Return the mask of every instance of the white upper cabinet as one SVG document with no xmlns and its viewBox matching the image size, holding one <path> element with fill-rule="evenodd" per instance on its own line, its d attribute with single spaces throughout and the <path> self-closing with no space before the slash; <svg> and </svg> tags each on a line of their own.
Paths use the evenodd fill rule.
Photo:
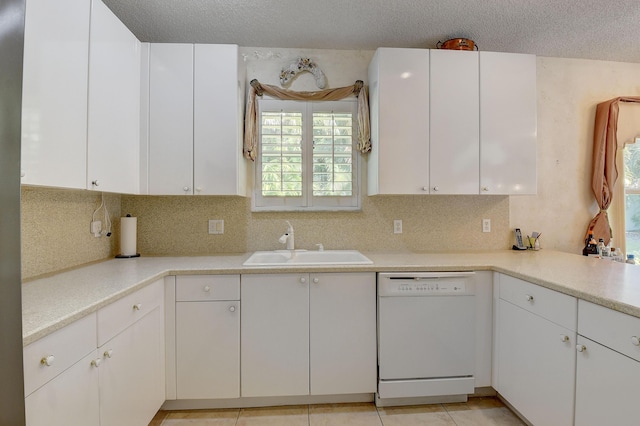
<svg viewBox="0 0 640 426">
<path fill-rule="evenodd" d="M 479 117 L 478 52 L 450 50 L 430 50 L 430 149 L 429 153 L 430 171 L 430 194 L 479 194 Z"/>
<path fill-rule="evenodd" d="M 429 51 L 422 49 L 406 49 L 380 48 L 376 52 L 369 68 L 369 78 L 372 150 L 368 160 L 368 194 L 428 194 L 429 177 Z"/>
<path fill-rule="evenodd" d="M 87 93 L 89 38 L 90 2 L 82 0 L 29 0 L 26 11 L 23 78 L 22 121 L 22 184 L 85 189 L 86 185 Z"/>
<path fill-rule="evenodd" d="M 160 195 L 194 194 L 199 195 L 246 195 L 246 168 L 242 152 L 244 91 L 245 70 L 236 45 L 150 44 L 149 81 L 149 161 L 148 180 L 149 194 Z"/>
<path fill-rule="evenodd" d="M 149 194 L 156 195 L 193 194 L 193 56 L 194 48 L 192 44 L 151 44 L 149 63 L 149 165 L 148 176 Z"/>
<path fill-rule="evenodd" d="M 246 195 L 246 162 L 243 157 L 243 147 L 244 101 L 246 74 L 244 63 L 236 45 L 195 44 L 194 86 L 194 194 L 199 195 Z"/>
<path fill-rule="evenodd" d="M 368 194 L 536 194 L 536 58 L 532 55 L 469 51 L 379 48 L 369 66 L 369 77 L 372 151 L 368 160 Z"/>
<path fill-rule="evenodd" d="M 537 106 L 536 95 L 536 57 L 532 55 L 489 52 L 480 52 L 480 172 L 481 194 L 535 194 L 537 190 L 536 177 Z"/>
<path fill-rule="evenodd" d="M 140 166 L 140 108 L 141 44 L 135 37 L 101 0 L 92 0 L 89 71 L 88 140 L 87 189 L 134 194 L 139 192 Z"/>
</svg>

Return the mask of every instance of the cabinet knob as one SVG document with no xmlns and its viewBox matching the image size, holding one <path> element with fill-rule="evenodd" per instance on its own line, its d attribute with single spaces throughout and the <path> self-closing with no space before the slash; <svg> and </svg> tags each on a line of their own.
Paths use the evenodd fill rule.
<svg viewBox="0 0 640 426">
<path fill-rule="evenodd" d="M 313 282 L 315 283 L 319 283 L 319 278 L 315 277 L 314 279 L 313 277 Z"/>
<path fill-rule="evenodd" d="M 111 349 L 107 350 L 106 350 L 103 355 L 106 358 L 112 358 L 113 352 L 113 350 Z"/>
<path fill-rule="evenodd" d="M 577 347 L 576 348 L 578 352 L 583 352 L 587 350 L 586 346 L 579 344 L 575 346 Z"/>
<path fill-rule="evenodd" d="M 196 192 L 201 192 L 202 191 L 202 187 L 196 187 L 195 190 L 196 188 Z"/>
<path fill-rule="evenodd" d="M 636 346 L 640 346 L 640 338 L 639 338 L 636 336 L 632 336 L 631 339 L 632 344 Z"/>
<path fill-rule="evenodd" d="M 565 335 L 560 335 L 560 338 L 562 342 L 568 342 L 569 340 L 569 336 Z"/>
<path fill-rule="evenodd" d="M 210 286 L 206 285 L 203 289 L 204 292 L 210 292 L 211 289 Z"/>
<path fill-rule="evenodd" d="M 231 312 L 235 312 L 236 311 L 236 307 L 232 305 L 232 306 L 229 307 L 229 311 Z"/>
<path fill-rule="evenodd" d="M 434 189 L 432 190 L 436 192 L 439 191 L 439 187 L 437 186 L 435 186 L 431 189 Z"/>
<path fill-rule="evenodd" d="M 421 190 L 425 191 L 429 191 L 429 188 L 426 186 L 425 186 L 421 188 L 423 189 Z"/>
<path fill-rule="evenodd" d="M 95 359 L 91 361 L 91 366 L 96 367 L 96 368 L 100 366 L 101 362 L 102 362 L 101 359 Z"/>
<path fill-rule="evenodd" d="M 22 170 L 21 171 L 20 177 L 21 175 L 21 177 L 25 177 L 26 176 L 26 172 Z"/>
<path fill-rule="evenodd" d="M 526 295 L 526 300 L 530 302 L 533 302 L 534 301 L 534 297 L 531 295 Z"/>
<path fill-rule="evenodd" d="M 140 311 L 142 307 L 141 303 L 138 303 L 133 305 L 133 310 Z"/>
<path fill-rule="evenodd" d="M 190 187 L 188 186 L 184 186 L 183 189 L 184 192 L 188 192 L 190 191 Z"/>
<path fill-rule="evenodd" d="M 98 187 L 99 185 L 99 180 L 95 179 L 97 180 L 94 180 L 91 182 L 92 186 Z"/>
<path fill-rule="evenodd" d="M 53 365 L 55 358 L 53 355 L 49 355 L 47 356 L 42 358 L 40 362 L 42 365 L 49 366 Z"/>
<path fill-rule="evenodd" d="M 490 189 L 486 186 L 483 186 L 482 189 L 483 192 L 488 192 L 489 190 Z"/>
<path fill-rule="evenodd" d="M 306 283 L 306 278 L 302 277 L 300 279 L 300 283 Z"/>
</svg>

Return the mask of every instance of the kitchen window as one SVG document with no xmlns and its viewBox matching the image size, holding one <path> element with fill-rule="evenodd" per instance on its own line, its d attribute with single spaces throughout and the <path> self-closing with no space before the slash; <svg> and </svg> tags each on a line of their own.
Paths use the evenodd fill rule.
<svg viewBox="0 0 640 426">
<path fill-rule="evenodd" d="M 624 149 L 624 195 L 625 217 L 624 225 L 625 233 L 626 250 L 627 254 L 634 254 L 636 259 L 640 258 L 640 138 L 637 138 L 635 143 L 626 145 Z"/>
<path fill-rule="evenodd" d="M 331 102 L 313 102 L 260 99 L 258 103 L 258 128 L 259 146 L 256 167 L 253 203 L 253 210 L 288 211 L 356 210 L 360 208 L 358 169 L 359 157 L 354 147 L 357 136 L 357 102 L 353 99 Z"/>
</svg>

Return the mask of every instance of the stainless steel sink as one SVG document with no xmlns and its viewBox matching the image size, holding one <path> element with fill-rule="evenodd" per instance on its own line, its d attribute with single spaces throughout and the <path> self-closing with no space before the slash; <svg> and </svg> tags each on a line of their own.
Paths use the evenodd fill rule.
<svg viewBox="0 0 640 426">
<path fill-rule="evenodd" d="M 255 251 L 243 264 L 243 266 L 286 266 L 319 265 L 368 265 L 373 263 L 372 261 L 357 250 L 335 250 L 313 251 L 304 251 L 276 250 L 274 251 Z"/>
</svg>

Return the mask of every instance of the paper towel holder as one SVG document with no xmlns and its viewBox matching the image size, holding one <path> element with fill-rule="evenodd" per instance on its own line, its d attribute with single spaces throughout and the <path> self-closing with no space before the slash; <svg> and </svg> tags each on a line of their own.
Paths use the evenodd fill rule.
<svg viewBox="0 0 640 426">
<path fill-rule="evenodd" d="M 120 259 L 129 258 L 133 258 L 140 257 L 140 253 L 137 253 L 133 254 L 119 254 L 114 257 L 117 258 L 122 258 Z M 127 213 L 126 218 L 131 218 L 131 215 Z M 121 237 L 121 251 L 122 249 L 122 235 Z M 134 244 L 135 246 L 135 242 L 134 240 Z M 136 219 L 134 218 L 133 218 L 134 220 Z"/>
</svg>

